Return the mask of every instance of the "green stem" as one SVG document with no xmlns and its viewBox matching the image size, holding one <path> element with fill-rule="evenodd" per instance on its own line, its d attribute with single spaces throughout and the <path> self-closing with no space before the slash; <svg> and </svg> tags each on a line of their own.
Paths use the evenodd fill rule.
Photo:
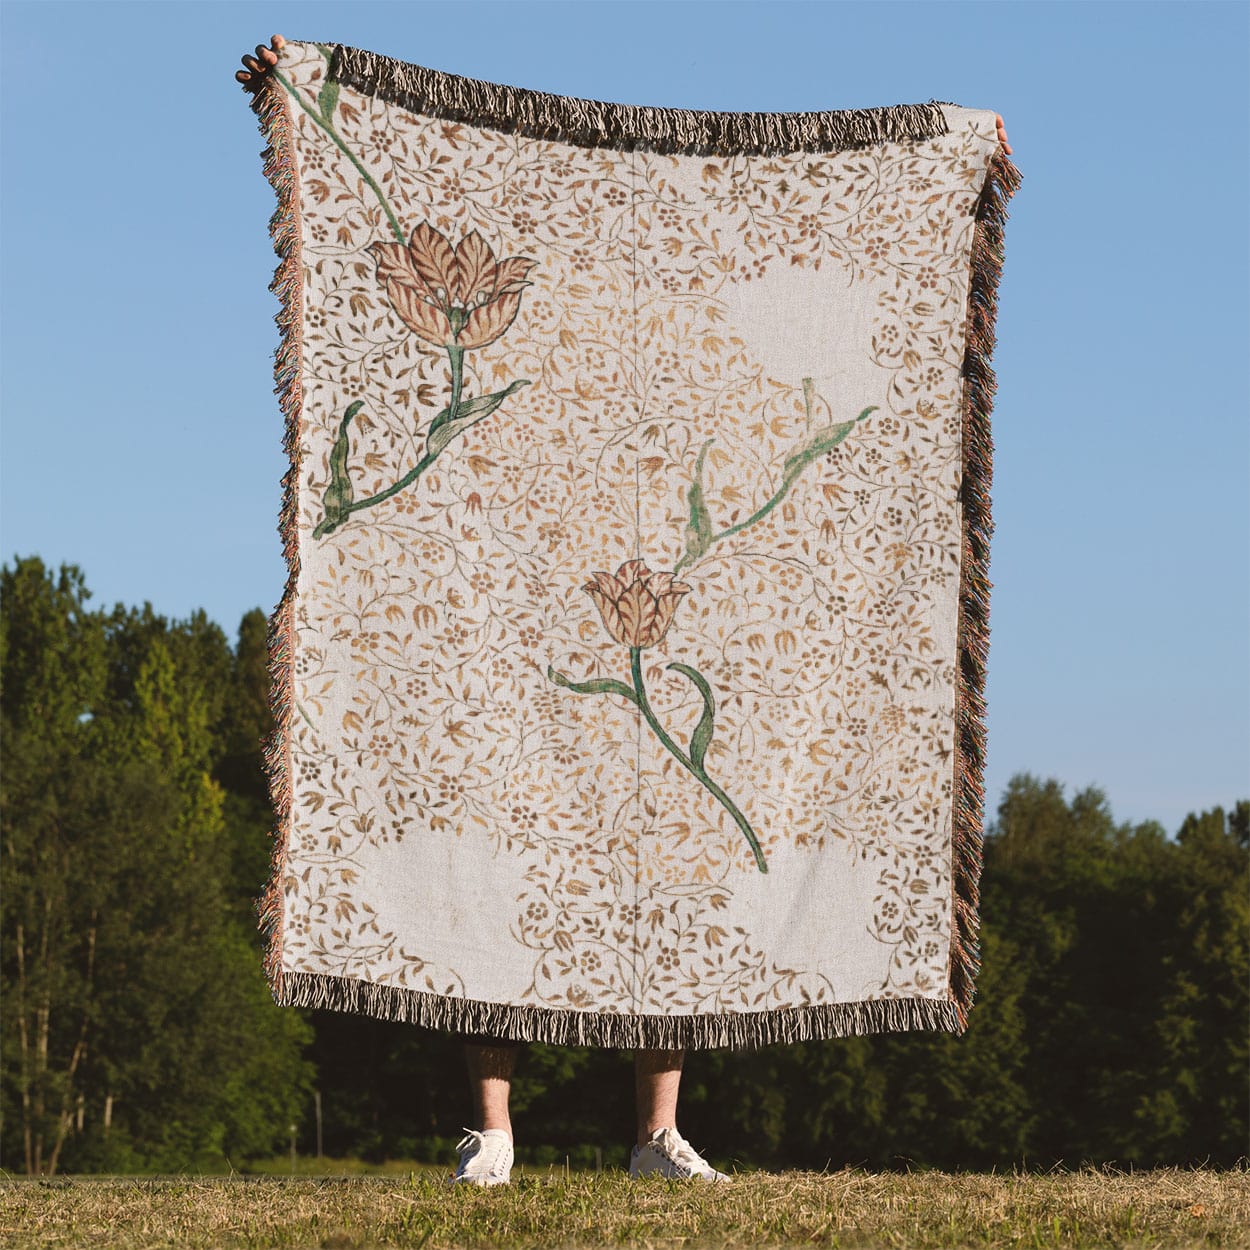
<svg viewBox="0 0 1250 1250">
<path fill-rule="evenodd" d="M 398 241 L 404 245 L 408 241 L 397 218 L 380 187 L 358 158 L 347 146 L 330 123 L 328 119 L 310 106 L 283 75 L 275 69 L 273 73 L 277 80 L 290 95 L 329 136 L 336 145 L 349 159 L 376 196 L 389 221 Z"/>
<path fill-rule="evenodd" d="M 736 524 L 713 536 L 713 544 L 753 524 L 767 514 L 782 500 L 801 472 L 801 467 L 786 477 L 776 493 L 752 515 L 742 522 Z"/>
<path fill-rule="evenodd" d="M 703 555 L 718 542 L 750 526 L 765 516 L 783 499 L 804 467 L 800 465 L 783 479 L 782 484 L 770 499 L 748 518 L 712 536 Z M 692 562 L 692 557 L 687 553 L 679 559 L 673 569 L 674 575 L 680 572 L 684 566 Z"/>
<path fill-rule="evenodd" d="M 313 536 L 319 538 L 331 532 L 344 522 L 350 513 L 372 506 L 393 496 L 416 480 L 433 462 L 439 452 L 425 454 L 406 475 L 384 490 L 370 497 L 350 502 L 339 514 L 331 525 L 325 519 L 314 529 Z M 453 383 L 449 420 L 454 420 L 458 412 L 463 388 L 463 367 L 464 347 L 448 346 L 447 350 L 450 358 Z"/>
<path fill-rule="evenodd" d="M 417 479 L 429 466 L 437 458 L 437 454 L 427 454 L 421 458 L 413 468 L 406 475 L 384 490 L 370 497 L 350 502 L 331 525 L 323 520 L 313 531 L 314 537 L 320 538 L 331 532 L 344 522 L 350 513 L 372 506 L 393 496 Z"/>
<path fill-rule="evenodd" d="M 454 421 L 458 415 L 459 406 L 463 387 L 463 361 L 465 348 L 455 345 L 447 345 L 446 349 L 448 353 L 451 366 L 453 385 L 452 395 L 449 406 L 449 421 Z"/>
<path fill-rule="evenodd" d="M 745 817 L 721 787 L 716 784 L 703 769 L 697 766 L 681 750 L 660 724 L 650 705 L 645 691 L 641 666 L 641 647 L 630 646 L 631 672 L 639 706 L 649 725 L 663 744 L 683 766 L 712 793 L 731 815 L 750 844 L 757 866 L 762 873 L 768 870 L 762 847 Z"/>
</svg>

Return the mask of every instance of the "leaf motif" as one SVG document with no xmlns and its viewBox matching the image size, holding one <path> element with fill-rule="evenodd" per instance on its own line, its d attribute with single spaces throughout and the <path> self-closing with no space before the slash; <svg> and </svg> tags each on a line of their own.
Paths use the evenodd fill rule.
<svg viewBox="0 0 1250 1250">
<path fill-rule="evenodd" d="M 637 694 L 632 688 L 619 680 L 608 678 L 598 678 L 580 682 L 576 682 L 548 666 L 547 673 L 549 679 L 578 693 L 606 693 L 622 695 L 636 705 L 639 703 Z"/>
<path fill-rule="evenodd" d="M 715 702 L 710 686 L 704 677 L 690 666 L 679 662 L 672 662 L 665 667 L 675 669 L 687 676 L 699 690 L 704 704 L 703 714 L 691 737 L 690 744 L 690 759 L 697 769 L 702 769 L 705 756 L 713 735 L 714 725 Z"/>
<path fill-rule="evenodd" d="M 868 406 L 852 421 L 831 425 L 817 430 L 805 444 L 787 458 L 783 467 L 783 477 L 789 482 L 818 457 L 831 449 L 842 441 L 858 423 L 866 418 L 871 412 L 876 410 L 876 406 Z"/>
<path fill-rule="evenodd" d="M 317 100 L 317 106 L 322 116 L 327 122 L 331 121 L 338 101 L 340 85 L 337 80 L 327 78 L 319 93 Z"/>
<path fill-rule="evenodd" d="M 505 399 L 521 388 L 529 384 L 528 380 L 513 381 L 506 389 L 488 395 L 461 402 L 453 419 L 450 407 L 444 409 L 433 419 L 427 433 L 427 455 L 437 455 L 449 444 L 452 439 L 495 411 Z"/>
<path fill-rule="evenodd" d="M 687 493 L 690 515 L 685 532 L 686 562 L 700 558 L 708 549 L 712 541 L 712 530 L 711 521 L 704 497 L 702 478 L 704 460 L 712 440 L 708 440 L 703 446 L 697 458 L 693 477 Z"/>
<path fill-rule="evenodd" d="M 346 516 L 348 507 L 353 499 L 353 490 L 347 467 L 347 461 L 350 448 L 348 426 L 364 405 L 363 401 L 355 401 L 345 411 L 330 458 L 330 483 L 326 489 L 323 502 L 327 521 L 336 525 Z"/>
</svg>

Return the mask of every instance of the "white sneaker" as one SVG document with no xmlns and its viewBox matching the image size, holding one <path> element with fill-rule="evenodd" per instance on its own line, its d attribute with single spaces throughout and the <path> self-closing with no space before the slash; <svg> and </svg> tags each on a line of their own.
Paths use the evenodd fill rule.
<svg viewBox="0 0 1250 1250">
<path fill-rule="evenodd" d="M 465 1128 L 465 1136 L 456 1144 L 461 1153 L 458 1168 L 451 1182 L 463 1182 L 485 1186 L 510 1183 L 510 1172 L 514 1157 L 513 1141 L 506 1130 L 492 1129 L 481 1132 Z"/>
<path fill-rule="evenodd" d="M 731 1180 L 730 1176 L 715 1169 L 684 1139 L 674 1126 L 657 1129 L 645 1147 L 634 1146 L 631 1154 L 630 1165 L 630 1178 L 648 1175 L 715 1180 Z"/>
</svg>

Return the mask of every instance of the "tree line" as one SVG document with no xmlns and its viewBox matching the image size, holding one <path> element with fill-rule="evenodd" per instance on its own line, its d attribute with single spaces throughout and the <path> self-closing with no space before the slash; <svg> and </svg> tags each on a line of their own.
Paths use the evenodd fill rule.
<svg viewBox="0 0 1250 1250">
<path fill-rule="evenodd" d="M 299 1150 L 311 1153 L 319 1129 L 327 1155 L 450 1162 L 471 1107 L 460 1044 L 442 1033 L 343 1013 L 276 1007 L 263 977 L 255 905 L 268 873 L 272 819 L 260 750 L 270 729 L 265 614 L 244 614 L 233 643 L 202 612 L 171 622 L 145 606 L 95 609 L 81 569 L 20 557 L 0 572 L 0 1166 L 12 1172 L 238 1170 L 285 1149 L 294 1124 Z M 1077 1166 L 1080 1162 L 1228 1166 L 1250 1153 L 1250 800 L 1189 815 L 1173 838 L 1157 822 L 1115 823 L 1104 794 L 1092 786 L 1068 799 L 1060 782 L 1021 774 L 1011 780 L 987 829 L 981 889 L 981 973 L 966 1035 L 907 1033 L 687 1054 L 681 1101 L 682 1132 L 714 1160 L 767 1168 Z M 624 1167 L 633 1133 L 632 1055 L 625 1051 L 529 1044 L 519 1058 L 512 1099 L 520 1162 L 595 1162 Z"/>
</svg>

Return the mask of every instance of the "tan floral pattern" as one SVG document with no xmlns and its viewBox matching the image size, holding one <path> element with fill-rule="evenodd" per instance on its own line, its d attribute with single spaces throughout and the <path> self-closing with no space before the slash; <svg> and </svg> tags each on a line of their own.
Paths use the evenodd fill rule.
<svg viewBox="0 0 1250 1250">
<path fill-rule="evenodd" d="M 295 108 L 304 285 L 301 534 L 292 743 L 294 822 L 285 877 L 284 967 L 482 1000 L 594 1012 L 727 1013 L 889 997 L 948 998 L 956 628 L 961 556 L 961 375 L 974 206 L 996 144 L 993 113 L 948 107 L 949 135 L 825 154 L 713 157 L 588 149 L 427 117 L 344 88 L 336 99 L 337 128 L 369 180 L 304 109 Z M 356 499 L 377 496 L 422 457 L 428 424 L 454 383 L 445 347 L 465 347 L 464 392 L 484 396 L 517 377 L 530 383 L 429 466 L 419 482 L 316 541 L 340 413 L 359 400 L 349 471 Z M 621 644 L 636 647 L 657 720 L 689 739 L 703 711 L 699 692 L 670 666 L 695 668 L 715 692 L 717 725 L 706 758 L 758 832 L 771 868 L 757 874 L 739 828 L 620 698 L 579 698 L 548 679 L 552 668 L 581 683 L 621 676 Z M 872 408 L 872 415 L 811 463 L 770 511 L 796 446 Z M 292 90 L 316 100 L 327 64 L 314 45 L 290 44 L 282 64 Z M 690 484 L 697 478 L 720 539 L 689 566 Z M 375 186 L 403 226 L 397 239 Z"/>
</svg>

